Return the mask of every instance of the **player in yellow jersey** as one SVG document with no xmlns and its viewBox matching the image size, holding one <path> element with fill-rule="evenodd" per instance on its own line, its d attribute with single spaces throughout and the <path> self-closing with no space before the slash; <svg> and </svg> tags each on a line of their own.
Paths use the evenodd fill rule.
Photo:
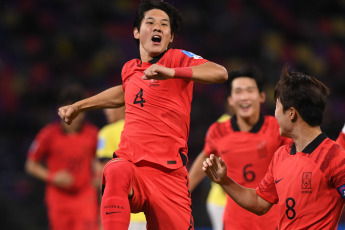
<svg viewBox="0 0 345 230">
<path fill-rule="evenodd" d="M 98 166 L 100 173 L 106 163 L 113 158 L 113 153 L 118 149 L 118 145 L 120 141 L 123 128 L 124 124 L 125 112 L 125 106 L 119 108 L 113 109 L 103 109 L 106 116 L 108 124 L 101 129 L 98 134 L 97 157 L 99 159 Z M 146 230 L 146 221 L 145 216 L 143 212 L 137 214 L 131 213 L 129 230 Z"/>
</svg>

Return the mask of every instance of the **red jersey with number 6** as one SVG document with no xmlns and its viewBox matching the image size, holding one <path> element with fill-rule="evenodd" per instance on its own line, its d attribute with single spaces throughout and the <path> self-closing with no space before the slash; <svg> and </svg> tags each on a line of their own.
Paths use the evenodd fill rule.
<svg viewBox="0 0 345 230">
<path fill-rule="evenodd" d="M 336 229 L 345 203 L 345 153 L 339 145 L 322 133 L 316 138 L 301 152 L 296 152 L 296 148 L 294 144 L 286 145 L 278 149 L 273 158 L 267 173 L 256 190 L 259 196 L 269 202 L 278 206 L 279 218 L 279 229 Z"/>
<path fill-rule="evenodd" d="M 236 116 L 234 116 L 228 121 L 222 123 L 218 122 L 214 123 L 209 129 L 206 136 L 205 141 L 204 151 L 207 155 L 214 154 L 221 157 L 226 164 L 228 170 L 227 174 L 239 184 L 245 187 L 256 188 L 267 171 L 270 162 L 275 151 L 283 144 L 292 142 L 292 140 L 280 136 L 278 121 L 272 116 L 266 116 L 260 115 L 259 122 L 248 132 L 240 131 L 236 121 Z M 276 229 L 278 219 L 274 210 L 272 210 L 264 216 L 258 216 L 244 209 L 238 205 L 229 197 L 228 197 L 223 219 L 225 229 Z"/>
<path fill-rule="evenodd" d="M 125 64 L 122 71 L 123 88 L 125 95 L 126 115 L 124 127 L 118 149 L 115 154 L 118 157 L 124 158 L 135 163 L 147 163 L 160 165 L 167 168 L 176 169 L 186 164 L 187 160 L 187 141 L 189 133 L 191 104 L 193 87 L 193 81 L 182 79 L 156 80 L 143 80 L 144 71 L 154 63 L 170 68 L 197 66 L 208 61 L 187 51 L 176 49 L 170 49 L 148 62 L 142 62 L 138 59 L 133 59 Z"/>
</svg>

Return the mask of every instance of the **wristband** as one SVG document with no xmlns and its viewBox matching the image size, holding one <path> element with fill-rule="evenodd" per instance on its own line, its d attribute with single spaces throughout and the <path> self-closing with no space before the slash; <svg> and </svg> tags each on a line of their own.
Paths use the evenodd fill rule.
<svg viewBox="0 0 345 230">
<path fill-rule="evenodd" d="M 52 173 L 48 173 L 48 175 L 46 181 L 47 183 L 52 184 L 53 182 L 54 174 Z"/>
<path fill-rule="evenodd" d="M 193 72 L 191 68 L 192 67 L 180 67 L 178 68 L 174 68 L 175 71 L 174 78 L 186 79 L 191 80 L 192 76 L 193 76 Z"/>
</svg>

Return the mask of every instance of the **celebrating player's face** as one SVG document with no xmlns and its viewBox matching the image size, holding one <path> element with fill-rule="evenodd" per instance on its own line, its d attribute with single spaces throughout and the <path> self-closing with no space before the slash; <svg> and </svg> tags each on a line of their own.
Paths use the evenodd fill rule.
<svg viewBox="0 0 345 230">
<path fill-rule="evenodd" d="M 134 30 L 134 37 L 140 40 L 140 54 L 143 61 L 148 61 L 154 57 L 159 55 L 167 49 L 169 44 L 173 41 L 173 34 L 171 34 L 171 29 L 169 16 L 165 12 L 161 10 L 155 9 L 146 12 L 144 18 L 141 23 L 140 30 L 136 28 Z"/>
<path fill-rule="evenodd" d="M 290 121 L 289 120 L 287 111 L 283 112 L 283 106 L 280 101 L 278 98 L 276 101 L 275 116 L 279 124 L 280 136 L 290 137 L 287 135 L 291 129 L 289 126 Z"/>
<path fill-rule="evenodd" d="M 260 104 L 264 102 L 265 98 L 265 93 L 260 93 L 255 80 L 251 78 L 247 77 L 237 77 L 232 82 L 232 89 L 230 97 L 228 99 L 230 104 L 234 110 L 236 115 L 244 119 L 249 119 L 256 116 L 260 113 Z"/>
</svg>

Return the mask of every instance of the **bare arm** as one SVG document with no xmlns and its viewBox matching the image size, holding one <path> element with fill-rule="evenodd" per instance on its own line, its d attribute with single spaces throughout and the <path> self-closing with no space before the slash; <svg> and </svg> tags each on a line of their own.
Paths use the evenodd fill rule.
<svg viewBox="0 0 345 230">
<path fill-rule="evenodd" d="M 189 67 L 192 69 L 192 73 L 191 80 L 201 83 L 209 84 L 210 83 L 221 83 L 226 81 L 228 77 L 227 70 L 222 66 L 212 62 L 207 62 L 200 65 Z M 164 80 L 174 78 L 175 74 L 174 68 L 169 68 L 155 64 L 154 64 L 145 70 L 143 78 L 144 80 L 153 79 Z"/>
<path fill-rule="evenodd" d="M 35 177 L 46 182 L 51 183 L 58 187 L 64 188 L 68 188 L 72 185 L 74 181 L 73 177 L 70 173 L 65 170 L 61 170 L 57 172 L 52 175 L 49 174 L 49 170 L 41 164 L 32 160 L 28 159 L 25 165 L 25 168 L 26 172 Z M 52 178 L 48 177 L 52 176 Z"/>
<path fill-rule="evenodd" d="M 229 177 L 227 175 L 227 168 L 224 162 L 221 158 L 217 158 L 215 155 L 211 154 L 210 158 L 207 158 L 203 163 L 202 169 L 206 172 L 207 176 L 213 181 L 221 185 L 226 193 L 239 205 L 243 208 L 256 214 L 257 215 L 263 215 L 269 211 L 273 204 L 270 203 L 258 196 L 255 189 L 247 188 L 241 186 L 234 181 Z"/>
<path fill-rule="evenodd" d="M 88 98 L 82 100 L 75 103 L 71 105 L 64 106 L 58 109 L 58 113 L 62 120 L 69 124 L 82 112 L 87 110 L 107 108 L 116 108 L 124 106 L 124 93 L 122 89 L 121 85 L 119 85 L 108 89 L 98 94 Z"/>
<path fill-rule="evenodd" d="M 195 188 L 202 180 L 206 175 L 204 171 L 202 169 L 203 163 L 206 159 L 207 158 L 204 151 L 202 151 L 195 160 L 192 165 L 189 171 L 190 188 L 188 189 L 192 192 Z"/>
<path fill-rule="evenodd" d="M 26 172 L 31 175 L 43 181 L 47 181 L 48 179 L 48 175 L 49 173 L 47 168 L 46 168 L 42 165 L 41 164 L 29 159 L 26 161 L 25 168 Z"/>
<path fill-rule="evenodd" d="M 192 66 L 193 74 L 192 80 L 196 81 L 197 82 L 206 84 L 213 83 L 220 83 L 225 82 L 228 78 L 228 73 L 226 69 L 222 66 L 218 64 L 211 62 L 206 62 L 206 63 L 196 66 Z"/>
</svg>

